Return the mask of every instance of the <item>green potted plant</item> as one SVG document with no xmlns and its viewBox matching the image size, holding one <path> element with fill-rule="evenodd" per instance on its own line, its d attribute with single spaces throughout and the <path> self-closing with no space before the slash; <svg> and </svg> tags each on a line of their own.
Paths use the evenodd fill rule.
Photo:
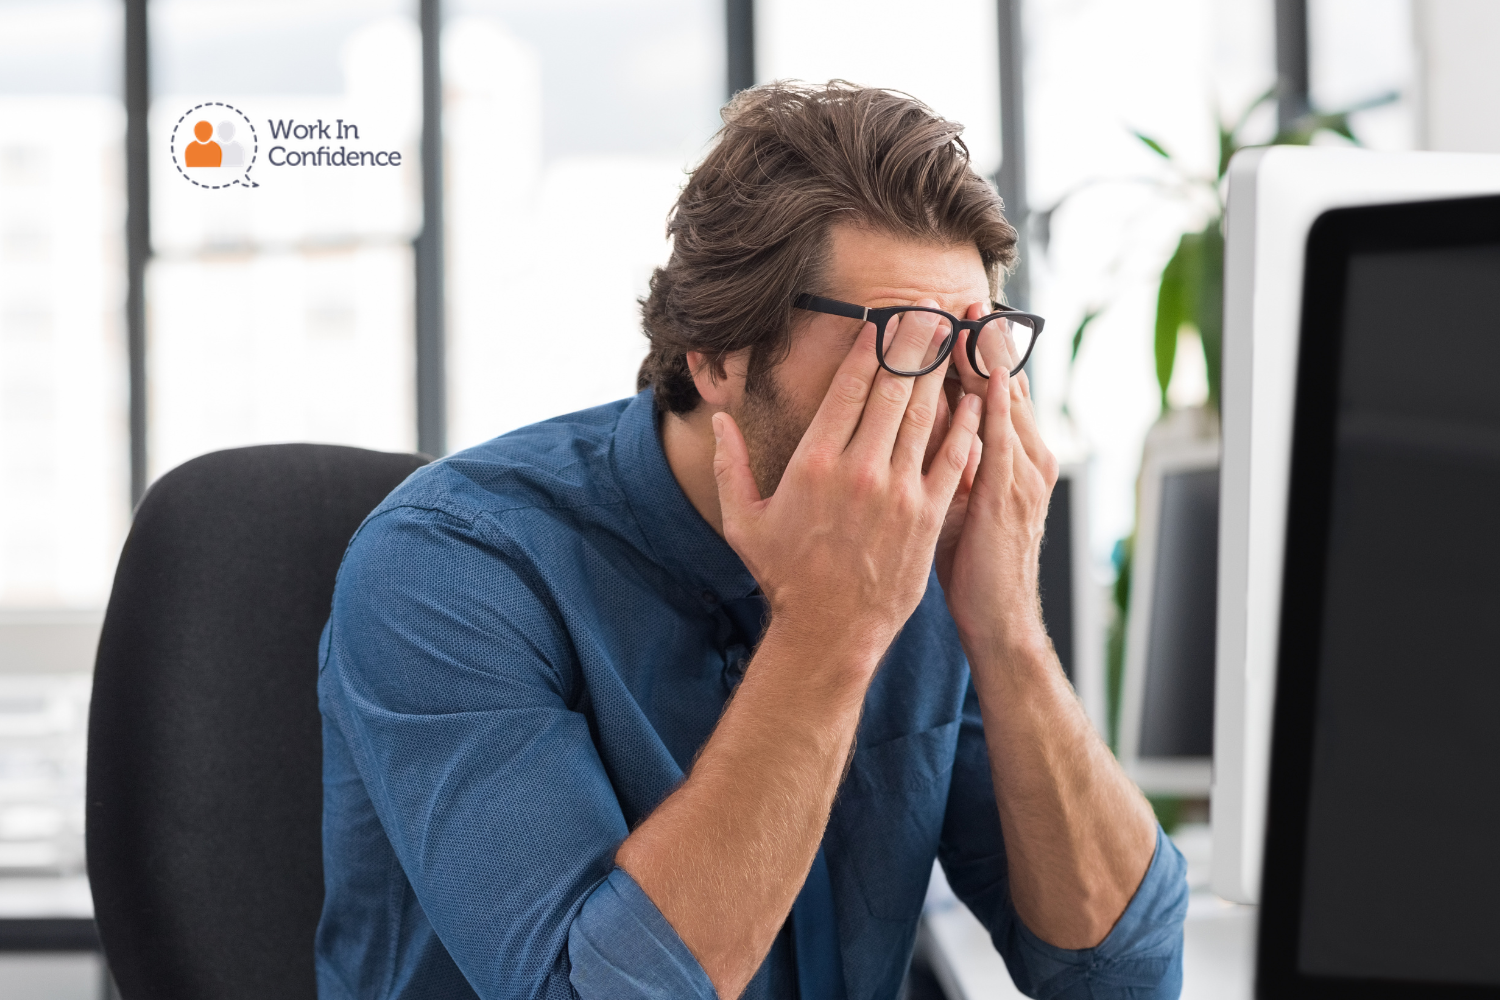
<svg viewBox="0 0 1500 1000">
<path fill-rule="evenodd" d="M 1149 184 L 1171 199 L 1189 199 L 1207 205 L 1208 217 L 1199 230 L 1183 233 L 1163 269 L 1158 285 L 1153 350 L 1162 415 L 1152 433 L 1217 437 L 1222 345 L 1225 180 L 1231 160 L 1242 149 L 1260 145 L 1308 145 L 1321 134 L 1336 135 L 1355 145 L 1360 143 L 1349 121 L 1355 113 L 1392 102 L 1400 95 L 1388 93 L 1337 112 L 1312 111 L 1277 132 L 1269 143 L 1249 143 L 1244 136 L 1255 112 L 1275 98 L 1274 89 L 1260 96 L 1232 121 L 1221 118 L 1217 124 L 1218 144 L 1217 172 L 1211 177 L 1186 171 L 1164 144 L 1144 133 L 1134 132 L 1135 137 L 1170 166 L 1174 176 L 1168 181 L 1157 179 L 1130 181 Z M 1107 636 L 1107 696 L 1110 745 L 1117 748 L 1125 645 L 1125 628 L 1129 613 L 1132 534 L 1116 543 L 1114 561 L 1117 577 L 1111 591 L 1114 611 Z M 1201 407 L 1175 411 L 1168 393 L 1183 348 L 1200 349 L 1207 379 L 1207 399 Z M 1033 231 L 1045 250 L 1053 213 L 1090 183 L 1070 191 L 1054 205 L 1033 215 Z M 1071 353 L 1074 361 L 1091 325 L 1107 308 L 1107 304 L 1088 309 L 1072 336 Z M 1171 830 L 1181 811 L 1181 801 L 1166 798 L 1152 800 L 1165 827 Z"/>
</svg>

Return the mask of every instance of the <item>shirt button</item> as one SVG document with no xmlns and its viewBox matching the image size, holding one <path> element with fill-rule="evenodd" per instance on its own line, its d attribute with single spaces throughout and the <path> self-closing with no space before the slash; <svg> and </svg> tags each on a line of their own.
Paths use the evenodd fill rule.
<svg viewBox="0 0 1500 1000">
<path fill-rule="evenodd" d="M 704 590 L 701 595 L 702 600 L 707 604 L 711 606 L 717 605 L 719 601 L 717 595 L 713 592 L 709 590 Z"/>
<path fill-rule="evenodd" d="M 723 682 L 727 692 L 732 693 L 743 678 L 748 660 L 748 651 L 742 646 L 737 644 L 724 652 L 725 662 L 723 673 Z"/>
</svg>

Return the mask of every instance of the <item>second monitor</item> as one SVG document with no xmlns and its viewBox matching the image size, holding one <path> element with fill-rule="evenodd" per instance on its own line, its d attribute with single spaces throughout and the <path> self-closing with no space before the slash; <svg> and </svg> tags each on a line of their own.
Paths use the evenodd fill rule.
<svg viewBox="0 0 1500 1000">
<path fill-rule="evenodd" d="M 1137 536 L 1132 560 L 1131 591 L 1123 681 L 1120 735 L 1121 760 L 1128 774 L 1146 793 L 1206 797 L 1210 789 L 1213 740 L 1219 488 L 1219 451 L 1217 439 L 1166 440 L 1149 448 L 1142 470 Z"/>
<path fill-rule="evenodd" d="M 1062 667 L 1098 731 L 1105 732 L 1105 686 L 1102 656 L 1102 636 L 1098 612 L 1099 596 L 1090 569 L 1087 509 L 1088 499 L 1086 466 L 1082 463 L 1068 463 L 1061 468 L 1048 511 L 1039 568 L 1039 587 L 1044 620 Z"/>
</svg>

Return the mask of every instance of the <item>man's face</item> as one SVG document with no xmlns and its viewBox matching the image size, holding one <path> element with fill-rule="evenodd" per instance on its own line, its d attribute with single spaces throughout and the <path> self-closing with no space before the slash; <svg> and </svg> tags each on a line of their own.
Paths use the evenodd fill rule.
<svg viewBox="0 0 1500 1000">
<path fill-rule="evenodd" d="M 826 288 L 801 290 L 864 306 L 931 305 L 963 318 L 971 305 L 979 304 L 981 313 L 991 312 L 989 286 L 983 263 L 976 246 L 913 241 L 849 224 L 838 224 L 831 229 Z M 755 386 L 748 387 L 728 409 L 746 437 L 752 470 L 763 497 L 771 495 L 862 327 L 859 320 L 801 311 L 796 314 L 788 357 Z"/>
</svg>

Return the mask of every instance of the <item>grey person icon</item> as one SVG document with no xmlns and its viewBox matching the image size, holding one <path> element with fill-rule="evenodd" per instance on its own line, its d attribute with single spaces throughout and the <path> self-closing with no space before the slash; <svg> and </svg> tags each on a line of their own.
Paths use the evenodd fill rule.
<svg viewBox="0 0 1500 1000">
<path fill-rule="evenodd" d="M 219 123 L 217 130 L 217 135 L 222 151 L 222 167 L 242 167 L 245 163 L 245 148 L 240 142 L 234 140 L 236 129 L 233 120 L 226 120 Z"/>
</svg>

